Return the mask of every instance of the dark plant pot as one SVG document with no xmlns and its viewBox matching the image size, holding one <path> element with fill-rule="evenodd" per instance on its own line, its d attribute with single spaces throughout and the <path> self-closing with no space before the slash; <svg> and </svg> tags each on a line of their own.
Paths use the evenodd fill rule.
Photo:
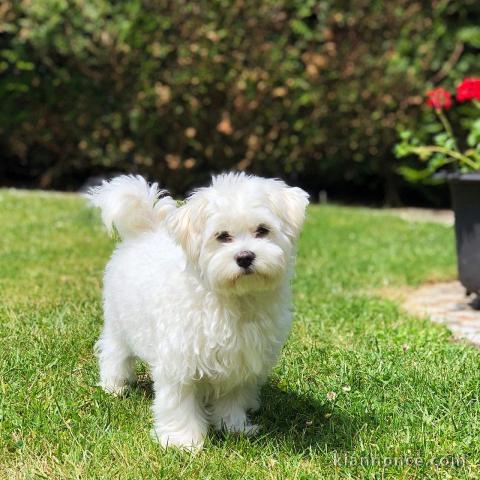
<svg viewBox="0 0 480 480">
<path fill-rule="evenodd" d="M 466 289 L 468 293 L 473 293 L 480 294 L 480 172 L 458 175 L 453 175 L 448 178 L 450 187 L 452 202 L 455 218 L 455 226 L 457 257 L 459 280 Z"/>
</svg>

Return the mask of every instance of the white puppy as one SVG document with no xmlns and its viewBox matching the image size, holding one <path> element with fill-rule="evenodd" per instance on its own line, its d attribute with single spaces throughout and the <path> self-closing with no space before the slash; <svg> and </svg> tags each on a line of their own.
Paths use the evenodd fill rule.
<svg viewBox="0 0 480 480">
<path fill-rule="evenodd" d="M 276 362 L 291 325 L 290 284 L 294 263 L 295 243 L 304 220 L 308 196 L 302 189 L 289 187 L 281 181 L 234 173 L 214 177 L 211 186 L 198 189 L 178 209 L 174 200 L 159 190 L 156 184 L 149 186 L 142 177 L 121 176 L 90 191 L 88 196 L 93 204 L 101 208 L 103 221 L 109 229 L 116 228 L 123 241 L 117 248 L 106 268 L 104 279 L 104 327 L 97 345 L 101 385 L 106 391 L 118 394 L 135 381 L 135 359 L 140 359 L 149 365 L 154 383 L 154 432 L 161 444 L 193 448 L 202 446 L 209 425 L 233 432 L 256 433 L 257 427 L 249 423 L 246 411 L 259 409 L 259 389 Z"/>
</svg>

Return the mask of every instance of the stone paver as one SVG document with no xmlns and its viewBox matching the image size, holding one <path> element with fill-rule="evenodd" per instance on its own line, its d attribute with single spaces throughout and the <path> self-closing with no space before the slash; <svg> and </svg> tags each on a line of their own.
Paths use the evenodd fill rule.
<svg viewBox="0 0 480 480">
<path fill-rule="evenodd" d="M 404 302 L 404 308 L 410 313 L 424 317 L 429 317 L 432 321 L 446 325 L 452 332 L 453 336 L 457 339 L 464 339 L 480 347 L 480 311 L 475 310 L 469 305 L 473 298 L 465 296 L 465 290 L 458 281 L 454 282 L 441 283 L 422 286 L 406 295 Z"/>
<path fill-rule="evenodd" d="M 387 210 L 387 211 L 396 215 L 405 220 L 421 222 L 431 222 L 443 224 L 449 226 L 454 226 L 454 216 L 453 211 L 449 210 L 428 209 L 422 208 L 392 208 Z"/>
<path fill-rule="evenodd" d="M 432 321 L 448 326 L 455 339 L 465 340 L 480 347 L 480 311 L 472 308 L 471 303 L 475 298 L 465 296 L 465 289 L 458 281 L 424 285 L 406 294 L 403 303 L 404 308 L 410 313 L 422 317 L 429 317 Z M 395 208 L 387 210 L 407 221 L 431 222 L 454 226 L 454 216 L 452 210 L 436 210 L 416 208 Z"/>
</svg>

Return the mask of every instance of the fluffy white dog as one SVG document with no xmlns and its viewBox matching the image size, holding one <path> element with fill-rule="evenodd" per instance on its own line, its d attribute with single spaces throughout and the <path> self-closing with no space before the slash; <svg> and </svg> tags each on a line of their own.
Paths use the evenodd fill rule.
<svg viewBox="0 0 480 480">
<path fill-rule="evenodd" d="M 120 176 L 90 191 L 88 195 L 93 204 L 101 208 L 103 221 L 109 229 L 115 228 L 123 239 L 107 265 L 104 278 L 104 327 L 96 346 L 100 368 L 100 384 L 108 392 L 118 394 L 135 381 L 135 359 L 140 359 L 149 365 L 154 383 L 154 433 L 161 444 L 192 448 L 201 447 L 210 423 L 217 429 L 254 434 L 258 427 L 249 423 L 246 411 L 259 409 L 259 390 L 277 360 L 291 326 L 290 283 L 294 264 L 295 244 L 304 219 L 308 196 L 302 189 L 289 187 L 281 181 L 234 173 L 216 176 L 209 187 L 197 189 L 180 207 L 155 184 L 150 185 L 140 176 Z"/>
</svg>

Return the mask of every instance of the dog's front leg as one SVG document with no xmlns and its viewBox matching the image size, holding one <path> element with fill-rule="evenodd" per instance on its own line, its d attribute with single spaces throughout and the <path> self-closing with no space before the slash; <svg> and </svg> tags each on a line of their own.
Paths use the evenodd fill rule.
<svg viewBox="0 0 480 480">
<path fill-rule="evenodd" d="M 162 446 L 175 446 L 190 449 L 197 449 L 202 447 L 208 428 L 208 423 L 204 409 L 199 402 L 196 393 L 195 384 L 177 384 L 167 383 L 162 379 L 154 379 L 155 396 L 153 406 L 154 423 L 153 436 L 159 441 Z"/>
<path fill-rule="evenodd" d="M 211 419 L 212 423 L 217 430 L 224 430 L 235 433 L 244 433 L 248 435 L 254 435 L 259 432 L 259 427 L 250 423 L 248 419 L 246 411 L 252 409 L 259 409 L 258 389 L 257 385 L 248 384 L 236 388 L 221 396 L 213 402 Z"/>
</svg>

